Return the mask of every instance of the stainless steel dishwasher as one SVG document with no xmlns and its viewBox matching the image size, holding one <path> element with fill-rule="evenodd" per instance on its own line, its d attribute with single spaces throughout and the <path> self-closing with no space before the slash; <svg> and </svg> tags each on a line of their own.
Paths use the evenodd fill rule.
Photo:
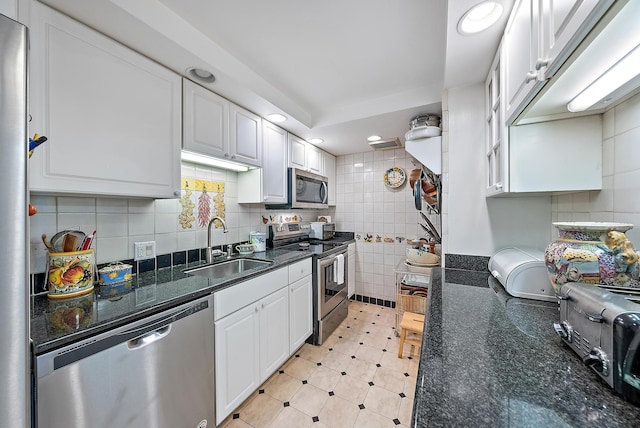
<svg viewBox="0 0 640 428">
<path fill-rule="evenodd" d="M 77 427 L 108 428 L 143 427 L 166 428 L 210 428 L 215 426 L 214 397 L 214 321 L 212 300 L 210 296 L 186 304 L 37 357 L 37 397 L 38 423 L 41 428 L 62 428 Z"/>
</svg>

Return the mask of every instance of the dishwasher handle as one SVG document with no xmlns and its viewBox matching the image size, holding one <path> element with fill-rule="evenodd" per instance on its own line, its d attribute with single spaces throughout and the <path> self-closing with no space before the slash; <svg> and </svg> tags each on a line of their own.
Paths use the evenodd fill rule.
<svg viewBox="0 0 640 428">
<path fill-rule="evenodd" d="M 137 338 L 128 341 L 127 344 L 128 349 L 133 350 L 139 349 L 151 344 L 167 336 L 170 332 L 172 324 L 169 324 L 155 331 L 146 334 Z"/>
</svg>

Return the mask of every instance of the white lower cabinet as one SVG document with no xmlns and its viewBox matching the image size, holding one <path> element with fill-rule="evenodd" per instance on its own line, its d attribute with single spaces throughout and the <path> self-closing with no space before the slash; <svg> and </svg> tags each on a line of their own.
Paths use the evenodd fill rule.
<svg viewBox="0 0 640 428">
<path fill-rule="evenodd" d="M 293 354 L 299 347 L 303 345 L 307 338 L 311 335 L 313 330 L 312 319 L 312 276 L 309 275 L 289 285 L 290 296 L 289 303 L 289 331 L 290 335 L 289 340 L 289 353 Z"/>
<path fill-rule="evenodd" d="M 237 311 L 220 320 L 215 322 L 215 369 L 216 425 L 218 425 L 260 385 L 259 351 L 260 347 L 259 326 L 260 322 L 258 302 Z"/>
<path fill-rule="evenodd" d="M 260 365 L 260 384 L 264 381 L 284 363 L 289 356 L 289 297 L 288 288 L 285 287 L 260 301 L 259 314 L 260 323 L 259 327 L 260 345 L 259 353 Z"/>
<path fill-rule="evenodd" d="M 214 293 L 216 424 L 218 425 L 280 367 L 292 354 L 312 334 L 312 266 L 311 259 L 307 259 L 251 279 Z"/>
</svg>

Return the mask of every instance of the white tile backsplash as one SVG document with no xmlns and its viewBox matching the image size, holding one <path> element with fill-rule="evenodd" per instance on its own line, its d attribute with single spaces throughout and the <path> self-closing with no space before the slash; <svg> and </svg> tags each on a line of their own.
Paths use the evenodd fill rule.
<svg viewBox="0 0 640 428">
<path fill-rule="evenodd" d="M 640 94 L 606 112 L 603 117 L 603 189 L 599 191 L 582 192 L 571 195 L 552 196 L 552 221 L 603 221 L 628 222 L 636 226 L 625 234 L 637 249 L 640 247 L 640 177 Z"/>
</svg>

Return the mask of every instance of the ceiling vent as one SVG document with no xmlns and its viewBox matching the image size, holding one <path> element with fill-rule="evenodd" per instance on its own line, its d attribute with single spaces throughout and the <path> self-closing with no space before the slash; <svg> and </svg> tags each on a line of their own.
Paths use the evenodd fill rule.
<svg viewBox="0 0 640 428">
<path fill-rule="evenodd" d="M 384 150 L 391 149 L 402 148 L 403 146 L 399 139 L 397 138 L 378 140 L 379 141 L 370 142 L 369 145 L 373 150 Z"/>
</svg>

